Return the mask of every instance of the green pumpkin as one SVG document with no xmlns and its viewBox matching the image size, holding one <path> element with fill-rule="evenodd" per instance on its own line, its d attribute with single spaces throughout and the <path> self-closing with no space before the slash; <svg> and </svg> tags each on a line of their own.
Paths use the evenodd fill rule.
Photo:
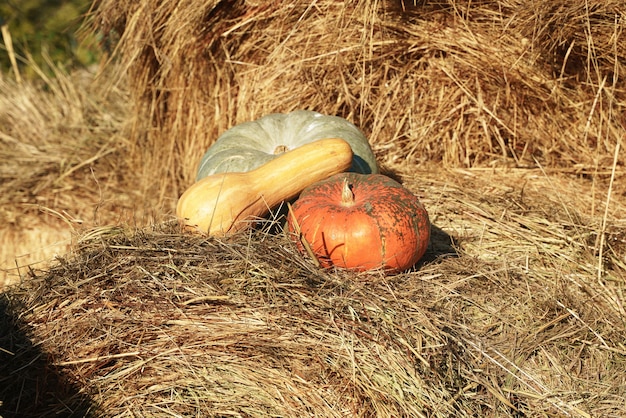
<svg viewBox="0 0 626 418">
<path fill-rule="evenodd" d="M 376 160 L 367 139 L 355 125 L 340 117 L 324 115 L 313 111 L 299 110 L 285 114 L 271 114 L 254 121 L 239 124 L 224 132 L 202 157 L 198 170 L 196 180 L 218 173 L 235 172 L 248 172 L 275 158 L 282 153 L 323 138 L 342 138 L 352 147 L 353 159 L 349 171 L 364 174 L 374 174 L 378 172 Z"/>
</svg>

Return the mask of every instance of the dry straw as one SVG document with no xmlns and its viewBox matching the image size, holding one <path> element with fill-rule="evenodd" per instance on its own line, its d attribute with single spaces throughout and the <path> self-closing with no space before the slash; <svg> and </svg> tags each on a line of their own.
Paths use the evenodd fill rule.
<svg viewBox="0 0 626 418">
<path fill-rule="evenodd" d="M 107 90 L 93 83 L 93 74 L 84 71 L 70 75 L 53 65 L 49 68 L 53 73 L 38 67 L 30 60 L 31 67 L 40 75 L 40 80 L 18 83 L 7 78 L 0 78 L 0 182 L 0 288 L 7 282 L 13 282 L 28 271 L 30 265 L 41 266 L 41 262 L 68 250 L 71 245 L 74 233 L 84 227 L 91 227 L 95 224 L 113 222 L 119 219 L 131 219 L 137 197 L 133 192 L 132 184 L 137 182 L 122 156 L 129 140 L 121 135 L 126 116 L 127 95 L 119 90 Z"/>
<path fill-rule="evenodd" d="M 619 417 L 626 406 L 626 364 L 624 290 L 626 263 L 626 208 L 624 180 L 626 12 L 622 1 L 497 1 L 493 2 L 305 1 L 96 1 L 90 17 L 113 55 L 98 79 L 85 71 L 21 83 L 0 77 L 1 210 L 4 248 L 34 249 L 64 233 L 75 241 L 71 252 L 46 267 L 21 268 L 21 283 L 0 295 L 0 415 L 191 416 L 460 416 Z M 234 124 L 272 112 L 306 108 L 347 117 L 367 133 L 381 163 L 421 198 L 433 221 L 433 241 L 426 257 L 415 270 L 392 276 L 320 270 L 298 253 L 277 226 L 220 240 L 182 234 L 169 220 L 176 197 L 193 179 L 198 159 L 218 134 Z M 159 226 L 145 227 L 150 216 Z"/>
<path fill-rule="evenodd" d="M 74 253 L 4 295 L 5 310 L 22 325 L 9 325 L 3 341 L 12 361 L 4 363 L 3 397 L 27 404 L 39 395 L 39 408 L 51 412 L 91 410 L 97 416 L 547 416 L 620 416 L 626 397 L 626 357 L 623 294 L 626 248 L 623 224 L 609 223 L 601 285 L 596 278 L 594 248 L 600 217 L 590 218 L 584 206 L 578 206 L 580 185 L 565 178 L 523 170 L 497 174 L 466 171 L 429 170 L 404 179 L 406 186 L 422 197 L 434 223 L 432 246 L 416 270 L 393 276 L 321 270 L 297 252 L 286 236 L 261 230 L 220 240 L 182 234 L 175 225 L 133 231 L 120 228 L 101 228 L 83 236 Z M 41 356 L 47 359 L 49 371 L 72 383 L 55 388 L 34 371 Z M 34 346 L 16 344 L 25 332 Z"/>
<path fill-rule="evenodd" d="M 141 156 L 146 177 L 154 180 L 144 188 L 177 193 L 193 179 L 196 161 L 218 134 L 232 125 L 270 113 L 306 108 L 346 117 L 363 129 L 384 160 L 402 160 L 410 166 L 428 161 L 440 161 L 447 166 L 505 165 L 558 167 L 580 173 L 607 169 L 611 163 L 616 140 L 624 133 L 626 43 L 623 39 L 625 6 L 622 1 L 590 1 L 584 2 L 523 0 L 486 2 L 334 1 L 261 2 L 225 1 L 141 1 L 99 1 L 94 11 L 93 24 L 107 35 L 119 37 L 116 51 L 132 80 L 130 87 L 137 106 L 137 137 L 135 153 Z M 166 186 L 154 178 L 167 180 Z"/>
</svg>

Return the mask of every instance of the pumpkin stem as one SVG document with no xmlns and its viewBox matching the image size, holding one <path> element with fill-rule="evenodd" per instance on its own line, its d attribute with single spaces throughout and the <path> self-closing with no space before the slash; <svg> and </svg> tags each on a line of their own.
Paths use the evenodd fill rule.
<svg viewBox="0 0 626 418">
<path fill-rule="evenodd" d="M 276 155 L 284 153 L 288 151 L 290 149 L 285 145 L 278 145 L 275 149 L 273 153 L 274 154 Z"/>
<path fill-rule="evenodd" d="M 354 194 L 351 189 L 351 185 L 348 183 L 348 179 L 344 177 L 343 181 L 341 202 L 342 206 L 350 206 L 354 205 Z"/>
</svg>

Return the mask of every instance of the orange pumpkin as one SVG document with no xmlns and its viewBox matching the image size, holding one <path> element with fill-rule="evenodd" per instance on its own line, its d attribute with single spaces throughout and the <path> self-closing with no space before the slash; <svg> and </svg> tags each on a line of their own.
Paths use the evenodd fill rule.
<svg viewBox="0 0 626 418">
<path fill-rule="evenodd" d="M 430 225 L 428 214 L 415 195 L 399 183 L 384 175 L 374 174 L 340 173 L 306 188 L 292 207 L 292 212 L 288 218 L 288 227 L 301 252 L 305 252 L 307 245 L 323 267 L 335 266 L 361 271 L 380 268 L 390 271 L 400 271 L 410 268 L 424 255 L 430 240 Z"/>
</svg>

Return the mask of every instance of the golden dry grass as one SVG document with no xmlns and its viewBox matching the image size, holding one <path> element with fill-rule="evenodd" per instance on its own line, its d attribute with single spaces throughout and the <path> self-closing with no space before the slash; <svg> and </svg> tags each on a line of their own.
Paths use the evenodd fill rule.
<svg viewBox="0 0 626 418">
<path fill-rule="evenodd" d="M 0 205 L 3 272 L 23 281 L 0 296 L 0 413 L 120 416 L 364 416 L 621 417 L 626 404 L 626 314 L 623 301 L 626 283 L 625 92 L 624 2 L 618 1 L 510 0 L 490 2 L 322 1 L 282 3 L 242 1 L 96 1 L 91 21 L 116 51 L 98 78 L 85 71 L 17 84 L 9 74 L 0 77 Z M 169 222 L 176 197 L 192 182 L 199 157 L 220 132 L 239 122 L 300 107 L 343 116 L 359 125 L 370 139 L 380 162 L 423 200 L 435 227 L 430 249 L 416 270 L 392 276 L 317 270 L 280 234 L 258 231 L 219 240 L 185 235 Z M 63 239 L 72 243 L 71 252 L 54 261 L 49 257 L 64 250 L 57 246 L 31 260 L 20 256 Z M 41 258 L 50 263 L 43 265 L 26 266 Z M 18 259 L 20 278 L 11 269 Z"/>
<path fill-rule="evenodd" d="M 142 225 L 151 211 L 151 202 L 144 206 L 135 190 L 141 182 L 129 165 L 126 155 L 129 139 L 123 128 L 128 124 L 128 95 L 124 90 L 97 79 L 91 71 L 82 70 L 69 74 L 53 66 L 54 76 L 48 76 L 33 64 L 32 68 L 40 74 L 40 79 L 15 83 L 10 77 L 0 77 L 0 158 L 3 162 L 0 166 L 0 288 L 27 273 L 29 266 L 37 268 L 57 254 L 63 254 L 69 249 L 76 234 L 83 229 L 97 225 L 136 221 Z"/>
<path fill-rule="evenodd" d="M 174 195 L 194 178 L 195 162 L 217 134 L 232 125 L 273 112 L 305 108 L 342 116 L 359 125 L 385 158 L 401 159 L 413 165 L 436 160 L 448 166 L 488 165 L 534 167 L 538 161 L 544 166 L 558 166 L 577 172 L 595 172 L 611 165 L 615 144 L 624 131 L 626 44 L 623 40 L 625 6 L 622 1 L 591 1 L 574 4 L 566 0 L 450 1 L 432 2 L 386 1 L 300 1 L 288 3 L 204 0 L 200 2 L 99 1 L 92 21 L 106 33 L 119 36 L 118 50 L 123 65 L 130 70 L 139 132 L 147 134 L 134 142 L 149 174 L 159 171 L 167 184 L 147 184 L 143 187 L 160 191 L 171 187 Z"/>
<path fill-rule="evenodd" d="M 285 236 L 259 231 L 221 240 L 182 234 L 175 224 L 140 230 L 103 228 L 83 236 L 74 254 L 4 295 L 8 312 L 19 318 L 37 348 L 42 344 L 54 370 L 79 387 L 81 397 L 46 405 L 52 412 L 72 407 L 87 394 L 97 416 L 501 416 L 621 416 L 626 398 L 626 357 L 623 297 L 626 255 L 623 220 L 608 223 L 601 266 L 594 245 L 603 218 L 578 205 L 582 183 L 529 170 L 485 173 L 472 170 L 426 170 L 404 178 L 405 185 L 418 194 L 429 209 L 435 228 L 431 247 L 418 269 L 393 276 L 320 270 L 299 254 Z M 21 369 L 34 353 L 17 351 L 7 372 Z M 33 387 L 37 377 L 28 376 L 23 387 Z M 25 402 L 35 394 L 27 390 L 22 395 Z M 623 203 L 611 207 L 623 212 Z"/>
</svg>

